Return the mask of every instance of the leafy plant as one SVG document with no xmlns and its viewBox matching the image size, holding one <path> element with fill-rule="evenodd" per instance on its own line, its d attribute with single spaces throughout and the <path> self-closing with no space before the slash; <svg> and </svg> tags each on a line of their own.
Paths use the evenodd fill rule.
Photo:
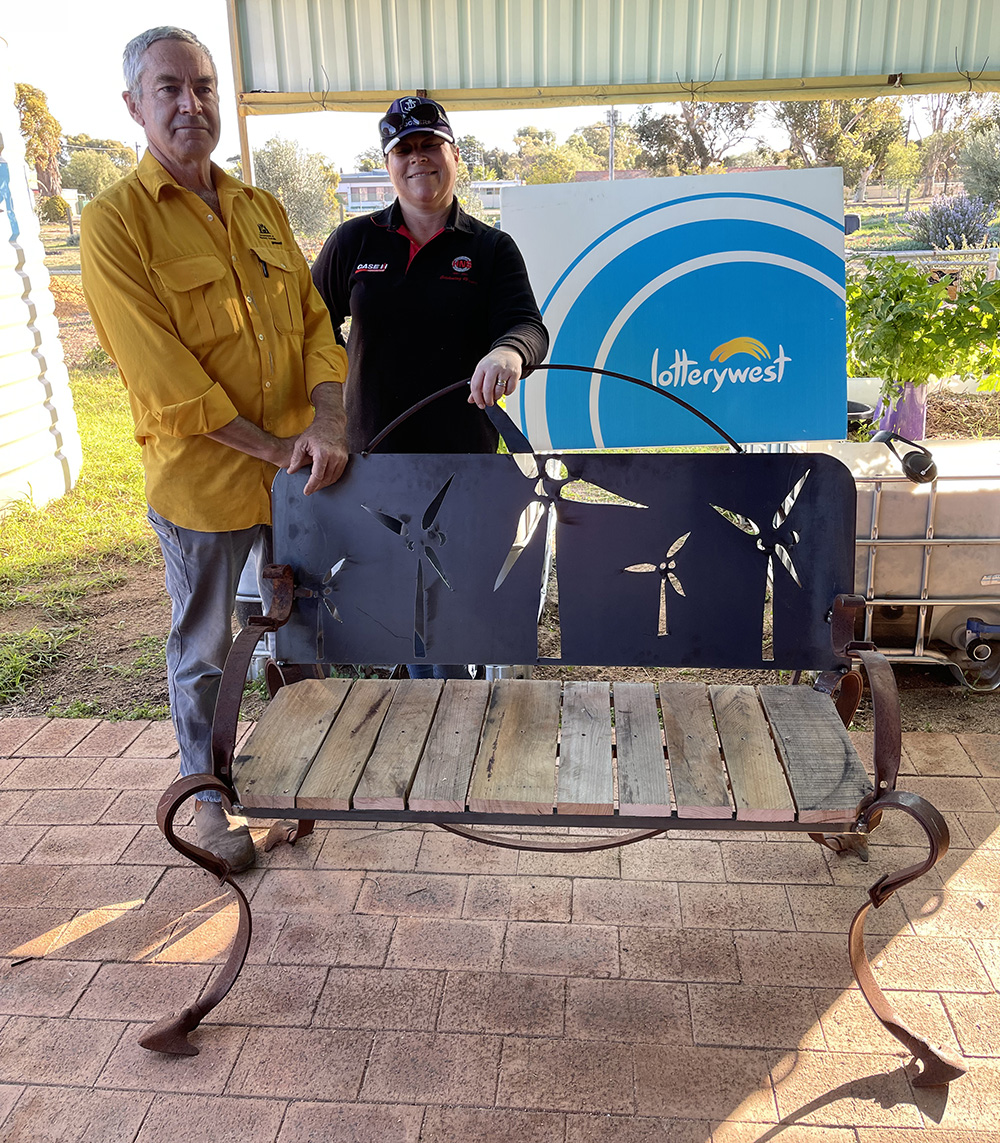
<svg viewBox="0 0 1000 1143">
<path fill-rule="evenodd" d="M 994 387 L 1000 380 L 1000 347 L 997 342 L 1000 331 L 1000 281 L 987 282 L 983 273 L 964 271 L 959 294 L 951 302 L 947 277 L 932 281 L 925 268 L 887 255 L 865 259 L 849 276 L 847 284 L 848 372 L 853 376 L 882 377 L 884 397 L 896 398 L 905 383 L 924 385 L 932 376 L 946 377 L 958 374 L 978 377 L 981 388 Z"/>
<path fill-rule="evenodd" d="M 78 699 L 64 705 L 64 699 L 61 695 L 55 704 L 51 706 L 47 712 L 48 716 L 54 718 L 91 718 L 99 714 L 100 704 L 93 700 L 84 700 Z"/>
<path fill-rule="evenodd" d="M 64 656 L 61 646 L 77 632 L 73 629 L 46 631 L 34 626 L 28 632 L 0 635 L 0 703 L 8 702 L 23 692 L 48 668 Z"/>
<path fill-rule="evenodd" d="M 979 196 L 957 195 L 934 198 L 928 210 L 912 210 L 903 215 L 904 224 L 899 228 L 923 247 L 938 249 L 959 249 L 967 247 L 980 248 L 987 240 L 988 230 L 994 211 Z"/>
<path fill-rule="evenodd" d="M 963 180 L 966 191 L 994 204 L 1000 203 L 1000 126 L 993 125 L 985 129 L 974 132 L 969 138 L 960 156 Z"/>
<path fill-rule="evenodd" d="M 42 199 L 39 205 L 38 212 L 40 218 L 43 222 L 56 223 L 65 221 L 69 214 L 69 205 L 61 195 L 51 195 Z"/>
</svg>

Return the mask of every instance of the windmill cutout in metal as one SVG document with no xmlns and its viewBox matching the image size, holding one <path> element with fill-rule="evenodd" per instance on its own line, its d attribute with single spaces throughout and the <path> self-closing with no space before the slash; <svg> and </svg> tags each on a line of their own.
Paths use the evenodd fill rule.
<svg viewBox="0 0 1000 1143">
<path fill-rule="evenodd" d="M 332 598 L 336 589 L 333 581 L 347 562 L 347 558 L 343 557 L 324 573 L 321 579 L 303 583 L 302 587 L 296 591 L 296 595 L 300 595 L 306 598 L 315 598 L 317 602 L 316 611 L 316 648 L 318 661 L 322 660 L 325 652 L 323 612 L 324 608 L 336 622 L 343 623 L 343 620 Z"/>
<path fill-rule="evenodd" d="M 770 535 L 765 537 L 763 530 L 751 519 L 735 511 L 715 505 L 711 505 L 723 518 L 746 535 L 756 538 L 756 548 L 767 556 L 761 659 L 765 661 L 774 660 L 773 648 L 768 648 L 767 635 L 769 626 L 773 630 L 773 598 L 776 587 L 774 563 L 776 557 L 797 587 L 801 589 L 802 584 L 792 560 L 791 551 L 799 543 L 800 535 L 795 529 L 784 528 L 811 470 L 807 470 L 780 504 L 771 521 Z"/>
<path fill-rule="evenodd" d="M 409 519 L 395 517 L 366 505 L 361 506 L 384 526 L 402 539 L 408 551 L 415 552 L 417 557 L 414 609 L 414 654 L 417 659 L 426 657 L 427 591 L 424 586 L 423 562 L 425 558 L 437 576 L 449 591 L 454 591 L 445 573 L 435 549 L 440 547 L 447 541 L 438 524 L 437 517 L 454 477 L 453 473 L 430 502 L 424 512 L 418 529 L 411 531 Z"/>
<path fill-rule="evenodd" d="M 674 558 L 692 533 L 687 532 L 676 540 L 669 548 L 660 563 L 656 564 L 643 563 L 630 565 L 624 569 L 625 572 L 646 574 L 655 573 L 659 575 L 660 583 L 657 634 L 659 638 L 669 634 L 666 603 L 666 586 L 668 581 L 677 594 L 684 597 L 685 593 L 680 580 L 676 574 L 676 562 Z"/>
</svg>

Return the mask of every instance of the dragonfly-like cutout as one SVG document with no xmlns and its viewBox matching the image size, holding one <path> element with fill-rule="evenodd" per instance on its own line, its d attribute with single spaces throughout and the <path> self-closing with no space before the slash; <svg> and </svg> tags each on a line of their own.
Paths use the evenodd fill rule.
<svg viewBox="0 0 1000 1143">
<path fill-rule="evenodd" d="M 623 570 L 630 573 L 659 574 L 660 581 L 657 636 L 663 637 L 669 634 L 667 619 L 666 588 L 668 581 L 675 592 L 683 597 L 685 593 L 681 582 L 676 573 L 676 562 L 675 557 L 684 545 L 691 533 L 687 532 L 672 543 L 658 564 L 643 563 L 630 565 Z"/>
<path fill-rule="evenodd" d="M 427 506 L 421 518 L 419 528 L 412 530 L 410 521 L 395 517 L 366 505 L 361 505 L 379 522 L 402 539 L 408 551 L 416 553 L 417 557 L 414 610 L 414 653 L 416 658 L 425 658 L 426 652 L 427 602 L 423 567 L 425 558 L 433 571 L 449 591 L 454 590 L 443 568 L 436 550 L 446 542 L 446 536 L 440 528 L 437 518 L 445 498 L 454 478 L 454 473 L 438 491 Z"/>
<path fill-rule="evenodd" d="M 785 569 L 792 581 L 801 589 L 802 585 L 791 554 L 801 537 L 796 530 L 786 526 L 790 515 L 812 470 L 807 470 L 781 502 L 775 512 L 768 533 L 752 519 L 735 511 L 715 505 L 711 505 L 724 519 L 746 535 L 755 538 L 757 550 L 767 555 L 766 583 L 770 588 L 770 593 L 765 587 L 764 616 L 764 636 L 762 644 L 762 660 L 774 659 L 767 645 L 767 630 L 769 619 L 773 625 L 773 594 L 776 589 L 774 569 L 775 558 Z"/>
<path fill-rule="evenodd" d="M 333 598 L 336 587 L 333 581 L 348 561 L 345 556 L 331 566 L 322 576 L 310 582 L 306 580 L 295 594 L 317 599 L 316 616 L 316 639 L 317 661 L 323 661 L 325 654 L 323 610 L 325 610 L 336 622 L 344 623 Z"/>
</svg>

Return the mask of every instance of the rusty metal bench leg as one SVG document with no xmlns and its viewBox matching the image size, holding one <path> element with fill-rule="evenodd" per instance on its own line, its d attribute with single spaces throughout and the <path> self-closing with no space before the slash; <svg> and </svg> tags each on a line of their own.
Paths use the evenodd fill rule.
<svg viewBox="0 0 1000 1143">
<path fill-rule="evenodd" d="M 265 852 L 269 852 L 278 845 L 284 843 L 294 846 L 297 841 L 311 833 L 316 823 L 313 819 L 303 819 L 301 820 L 280 820 L 273 823 L 269 829 L 264 841 L 263 848 Z"/>
<path fill-rule="evenodd" d="M 239 924 L 227 958 L 220 971 L 196 1002 L 181 1011 L 158 1021 L 138 1039 L 142 1047 L 167 1054 L 194 1055 L 200 1050 L 186 1038 L 225 996 L 235 982 L 248 952 L 252 929 L 249 905 L 244 894 L 231 878 L 228 863 L 209 852 L 182 840 L 174 833 L 173 820 L 180 806 L 191 796 L 205 790 L 216 790 L 228 804 L 231 790 L 210 774 L 197 774 L 179 778 L 165 791 L 157 807 L 157 823 L 169 843 L 185 857 L 215 875 L 235 893 L 239 908 Z"/>
<path fill-rule="evenodd" d="M 928 872 L 948 850 L 949 835 L 945 820 L 932 805 L 916 795 L 903 792 L 892 792 L 877 799 L 864 810 L 859 818 L 859 824 L 866 827 L 872 817 L 887 809 L 899 809 L 910 815 L 925 831 L 929 845 L 928 859 L 894 874 L 884 876 L 869 889 L 870 900 L 861 907 L 852 922 L 849 937 L 849 952 L 853 974 L 872 1010 L 888 1031 L 895 1037 L 921 1062 L 922 1070 L 912 1081 L 917 1088 L 947 1084 L 967 1072 L 967 1065 L 957 1057 L 932 1046 L 921 1036 L 904 1024 L 875 979 L 864 945 L 864 922 L 870 907 L 879 908 L 898 889 Z"/>
</svg>

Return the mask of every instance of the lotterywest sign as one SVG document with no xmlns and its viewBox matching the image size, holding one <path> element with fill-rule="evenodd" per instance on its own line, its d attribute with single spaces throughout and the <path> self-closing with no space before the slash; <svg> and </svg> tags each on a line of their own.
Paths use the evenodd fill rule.
<svg viewBox="0 0 1000 1143">
<path fill-rule="evenodd" d="M 502 226 L 519 242 L 551 339 L 549 360 L 626 373 L 685 400 L 741 442 L 843 438 L 846 416 L 843 191 L 839 168 L 506 188 L 502 192 Z M 692 413 L 637 386 L 597 375 L 543 371 L 521 386 L 507 408 L 538 450 L 718 443 L 719 435 Z"/>
</svg>

